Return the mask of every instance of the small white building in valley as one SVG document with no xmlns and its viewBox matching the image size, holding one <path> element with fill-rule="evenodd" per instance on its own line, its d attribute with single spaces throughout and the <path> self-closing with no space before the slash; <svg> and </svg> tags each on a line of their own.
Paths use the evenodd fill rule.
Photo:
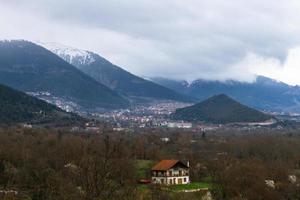
<svg viewBox="0 0 300 200">
<path fill-rule="evenodd" d="M 191 129 L 192 127 L 192 123 L 182 122 L 169 122 L 167 125 L 168 128 L 174 128 L 187 129 Z"/>
<path fill-rule="evenodd" d="M 190 183 L 189 172 L 189 163 L 185 164 L 182 162 L 178 160 L 162 160 L 153 167 L 152 167 L 151 171 L 152 177 L 152 183 L 157 184 L 175 185 L 178 184 L 186 184 Z"/>
</svg>

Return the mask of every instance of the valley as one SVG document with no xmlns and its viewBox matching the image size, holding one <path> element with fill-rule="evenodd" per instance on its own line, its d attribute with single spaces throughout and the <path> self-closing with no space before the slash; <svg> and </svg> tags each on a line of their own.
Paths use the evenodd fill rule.
<svg viewBox="0 0 300 200">
<path fill-rule="evenodd" d="M 299 145 L 300 116 L 298 108 L 298 88 L 263 77 L 258 76 L 256 82 L 250 83 L 209 81 L 197 80 L 190 84 L 173 80 L 157 79 L 152 81 L 135 75 L 113 64 L 99 55 L 88 51 L 57 45 L 48 49 L 27 41 L 2 41 L 0 48 L 0 198 L 19 200 L 48 200 L 83 199 L 90 200 L 99 199 L 112 200 L 117 199 L 138 200 L 237 199 L 242 195 L 250 200 L 263 199 L 299 199 L 300 164 Z"/>
<path fill-rule="evenodd" d="M 300 0 L 158 0 L 0 0 L 0 200 L 300 200 L 300 5 Z"/>
</svg>

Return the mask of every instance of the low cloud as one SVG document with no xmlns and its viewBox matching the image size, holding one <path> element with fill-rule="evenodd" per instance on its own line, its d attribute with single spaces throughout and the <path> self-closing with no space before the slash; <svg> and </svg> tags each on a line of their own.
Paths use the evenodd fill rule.
<svg viewBox="0 0 300 200">
<path fill-rule="evenodd" d="M 292 58 L 297 61 L 300 54 L 294 54 L 296 47 L 300 46 L 300 18 L 299 14 L 300 4 L 299 0 L 279 0 L 275 2 L 270 0 L 242 0 L 238 1 L 232 0 L 225 1 L 217 0 L 165 0 L 161 1 L 139 0 L 112 0 L 108 1 L 98 0 L 73 1 L 69 0 L 9 0 L 0 0 L 0 39 L 23 39 L 46 42 L 58 42 L 64 44 L 94 51 L 133 73 L 143 76 L 161 76 L 171 78 L 192 80 L 200 78 L 221 80 L 232 79 L 246 81 L 253 81 L 256 74 L 266 75 L 293 84 L 300 84 L 300 79 L 296 78 L 294 74 L 298 67 L 297 64 L 290 64 Z"/>
<path fill-rule="evenodd" d="M 292 85 L 299 85 L 300 81 L 299 75 L 300 73 L 300 47 L 289 49 L 287 58 L 282 62 L 278 59 L 274 58 L 265 58 L 258 55 L 253 54 L 249 54 L 242 62 L 237 64 L 236 66 L 241 68 L 243 67 L 247 69 L 249 69 L 249 74 L 259 74 L 265 76 L 288 83 Z"/>
</svg>

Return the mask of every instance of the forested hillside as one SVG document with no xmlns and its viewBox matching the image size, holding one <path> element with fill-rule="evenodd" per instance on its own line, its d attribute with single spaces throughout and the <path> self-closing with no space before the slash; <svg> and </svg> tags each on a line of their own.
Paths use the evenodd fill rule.
<svg viewBox="0 0 300 200">
<path fill-rule="evenodd" d="M 194 121 L 201 121 L 211 123 L 223 123 L 246 122 L 260 122 L 265 121 L 272 118 L 272 116 L 263 113 L 259 111 L 241 104 L 238 102 L 223 94 L 219 95 L 216 95 L 204 101 L 189 107 L 184 108 L 176 110 L 172 117 L 177 120 Z"/>
<path fill-rule="evenodd" d="M 79 117 L 73 114 L 65 112 L 55 106 L 38 99 L 30 96 L 24 93 L 13 89 L 3 85 L 0 85 L 0 123 L 5 124 L 21 122 L 36 123 L 53 123 L 65 120 L 67 121 L 71 121 L 75 122 Z"/>
</svg>

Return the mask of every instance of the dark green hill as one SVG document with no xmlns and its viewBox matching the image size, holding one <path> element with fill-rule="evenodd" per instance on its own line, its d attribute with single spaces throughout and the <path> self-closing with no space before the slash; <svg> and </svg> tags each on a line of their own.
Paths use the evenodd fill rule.
<svg viewBox="0 0 300 200">
<path fill-rule="evenodd" d="M 0 44 L 0 83 L 4 84 L 25 92 L 35 92 L 46 91 L 57 97 L 63 98 L 69 101 L 75 102 L 84 108 L 95 109 L 98 107 L 105 108 L 119 108 L 128 106 L 128 102 L 115 92 L 93 79 L 48 50 L 31 42 L 23 41 L 2 41 Z"/>
<path fill-rule="evenodd" d="M 76 121 L 81 118 L 76 115 L 71 113 L 67 113 L 63 111 L 55 106 L 47 103 L 34 97 L 28 95 L 24 93 L 3 85 L 0 85 L 0 124 L 6 124 L 23 122 L 30 123 L 55 123 L 60 121 L 60 123 L 63 121 L 67 122 Z"/>
<path fill-rule="evenodd" d="M 219 95 L 216 95 L 202 102 L 189 107 L 184 108 L 176 110 L 175 114 L 172 114 L 172 118 L 177 120 L 194 121 L 202 121 L 210 123 L 222 123 L 255 122 L 260 122 L 265 121 L 272 118 L 272 116 L 263 113 L 259 111 L 241 104 L 238 102 L 223 94 Z"/>
</svg>

